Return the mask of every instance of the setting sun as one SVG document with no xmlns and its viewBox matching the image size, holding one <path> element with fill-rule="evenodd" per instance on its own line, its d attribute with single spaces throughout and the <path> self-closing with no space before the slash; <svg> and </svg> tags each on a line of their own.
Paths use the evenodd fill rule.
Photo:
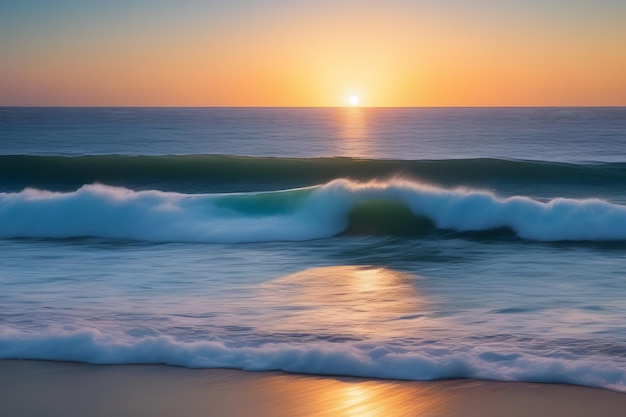
<svg viewBox="0 0 626 417">
<path fill-rule="evenodd" d="M 43 2 L 37 7 L 23 2 L 3 2 L 0 8 L 0 49 L 4 58 L 0 70 L 0 106 L 45 106 L 318 107 L 355 106 L 378 107 L 471 106 L 623 106 L 626 102 L 626 55 L 624 51 L 626 2 L 609 1 L 593 2 L 558 0 L 547 2 L 489 1 L 479 7 L 461 0 L 448 0 L 441 2 L 408 2 L 404 0 L 381 2 L 283 2 L 276 0 L 250 0 L 250 7 L 240 7 L 239 2 L 191 2 L 183 8 L 163 1 L 147 10 L 137 2 L 98 2 L 86 5 L 79 1 Z"/>
</svg>

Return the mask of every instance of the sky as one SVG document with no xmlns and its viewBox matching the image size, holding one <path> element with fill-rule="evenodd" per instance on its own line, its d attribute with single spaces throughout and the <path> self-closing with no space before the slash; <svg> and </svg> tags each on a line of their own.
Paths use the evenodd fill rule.
<svg viewBox="0 0 626 417">
<path fill-rule="evenodd" d="M 344 106 L 356 95 L 362 106 L 626 106 L 626 0 L 307 0 L 134 1 L 0 0 L 0 106 Z"/>
</svg>

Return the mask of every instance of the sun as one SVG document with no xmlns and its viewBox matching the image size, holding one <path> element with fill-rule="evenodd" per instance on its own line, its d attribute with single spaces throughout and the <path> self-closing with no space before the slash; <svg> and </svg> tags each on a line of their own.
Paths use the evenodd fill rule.
<svg viewBox="0 0 626 417">
<path fill-rule="evenodd" d="M 348 97 L 348 102 L 350 106 L 358 106 L 360 103 L 360 97 L 357 95 L 352 95 Z"/>
</svg>

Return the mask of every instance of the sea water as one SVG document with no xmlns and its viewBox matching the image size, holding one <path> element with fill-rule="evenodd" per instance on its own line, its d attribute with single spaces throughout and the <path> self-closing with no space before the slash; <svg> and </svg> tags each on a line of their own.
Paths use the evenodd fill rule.
<svg viewBox="0 0 626 417">
<path fill-rule="evenodd" d="M 504 380 L 572 383 L 626 391 L 626 108 L 373 109 L 365 108 L 294 109 L 66 108 L 0 108 L 0 358 L 63 360 L 105 364 L 162 363 L 190 367 L 219 367 L 419 380 L 465 377 Z"/>
</svg>

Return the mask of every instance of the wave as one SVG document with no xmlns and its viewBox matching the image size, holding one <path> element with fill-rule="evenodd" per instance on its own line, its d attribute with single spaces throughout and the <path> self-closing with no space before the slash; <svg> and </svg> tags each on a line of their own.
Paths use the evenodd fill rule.
<svg viewBox="0 0 626 417">
<path fill-rule="evenodd" d="M 357 182 L 339 179 L 320 186 L 276 192 L 213 194 L 185 194 L 152 190 L 138 191 L 98 184 L 86 185 L 73 192 L 58 192 L 30 189 L 15 193 L 0 193 L 0 238 L 30 237 L 39 238 L 100 237 L 169 242 L 173 241 L 226 243 L 306 240 L 332 237 L 345 232 L 389 234 L 424 232 L 434 229 L 468 232 L 507 229 L 524 239 L 540 241 L 626 241 L 626 207 L 597 199 L 572 199 L 560 198 L 542 201 L 523 196 L 501 198 L 490 192 L 463 188 L 447 189 L 399 179 L 385 181 Z"/>
<path fill-rule="evenodd" d="M 234 368 L 246 370 L 280 370 L 300 373 L 412 380 L 430 380 L 456 378 L 471 378 L 510 381 L 563 383 L 599 387 L 626 392 L 626 373 L 620 358 L 594 355 L 574 356 L 556 355 L 545 357 L 510 349 L 499 351 L 483 346 L 455 348 L 430 348 L 417 346 L 410 350 L 387 344 L 328 343 L 306 344 L 272 343 L 239 346 L 216 341 L 185 342 L 166 336 L 137 338 L 117 337 L 95 330 L 69 331 L 60 329 L 51 333 L 29 334 L 5 327 L 0 330 L 0 359 L 27 359 L 69 361 L 99 364 L 165 364 L 195 368 Z"/>
<path fill-rule="evenodd" d="M 347 178 L 359 181 L 368 181 L 378 178 L 405 177 L 449 187 L 464 185 L 478 187 L 496 188 L 503 192 L 524 185 L 535 189 L 538 185 L 550 185 L 560 190 L 575 187 L 607 188 L 613 185 L 621 191 L 621 185 L 626 182 L 626 163 L 586 164 L 582 165 L 536 161 L 488 159 L 429 160 L 414 161 L 404 160 L 374 160 L 343 158 L 271 158 L 199 155 L 175 156 L 131 156 L 113 155 L 72 157 L 15 155 L 0 157 L 0 190 L 13 192 L 29 187 L 58 191 L 74 190 L 85 184 L 100 183 L 142 190 L 154 189 L 191 193 L 276 190 L 316 185 L 328 182 L 336 178 Z"/>
</svg>

